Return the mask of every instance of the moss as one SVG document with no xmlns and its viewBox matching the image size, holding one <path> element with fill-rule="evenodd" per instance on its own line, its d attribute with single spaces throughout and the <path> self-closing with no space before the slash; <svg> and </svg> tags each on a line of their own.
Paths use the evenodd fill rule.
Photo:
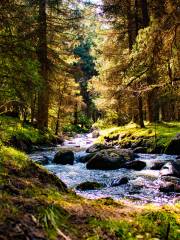
<svg viewBox="0 0 180 240">
<path fill-rule="evenodd" d="M 104 186 L 100 183 L 96 182 L 85 182 L 80 184 L 76 187 L 78 190 L 84 191 L 87 190 L 94 190 L 102 188 Z"/>
<path fill-rule="evenodd" d="M 42 132 L 37 129 L 36 129 L 30 125 L 26 124 L 23 124 L 20 120 L 16 118 L 0 116 L 0 138 L 3 143 L 7 144 L 9 143 L 13 145 L 13 138 L 15 138 L 18 140 L 19 140 L 32 144 L 38 144 L 47 143 L 51 142 L 54 138 L 54 137 L 53 133 L 49 130 L 45 131 L 47 132 Z"/>
<path fill-rule="evenodd" d="M 107 129 L 102 130 L 101 132 L 101 136 L 98 138 L 97 143 L 104 143 L 105 139 L 108 141 L 113 142 L 113 144 L 121 144 L 122 146 L 126 146 L 129 144 L 137 143 L 141 140 L 143 139 L 145 143 L 148 147 L 148 151 L 150 152 L 156 148 L 156 149 L 161 148 L 162 152 L 167 146 L 173 137 L 179 132 L 180 132 L 180 123 L 178 122 L 173 122 L 167 123 L 161 122 L 163 123 L 150 124 L 146 123 L 144 128 L 140 128 L 136 126 L 137 125 L 131 123 L 122 127 L 115 127 Z"/>
<path fill-rule="evenodd" d="M 21 168 L 26 167 L 28 162 L 28 158 L 26 154 L 15 149 L 11 147 L 7 147 L 2 145 L 0 148 L 0 161 L 1 167 L 4 164 L 8 164 L 12 166 L 13 167 L 17 168 Z"/>
</svg>

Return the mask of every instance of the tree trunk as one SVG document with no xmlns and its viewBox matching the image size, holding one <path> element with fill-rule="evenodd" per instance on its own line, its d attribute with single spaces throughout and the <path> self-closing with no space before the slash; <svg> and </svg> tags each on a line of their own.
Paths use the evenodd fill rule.
<svg viewBox="0 0 180 240">
<path fill-rule="evenodd" d="M 151 91 L 149 94 L 148 92 L 147 101 L 147 118 L 148 122 L 152 123 L 153 121 L 154 123 L 154 113 L 153 100 L 153 96 Z"/>
<path fill-rule="evenodd" d="M 139 96 L 138 99 L 138 105 L 139 119 L 139 124 L 141 128 L 144 128 L 145 127 L 143 117 L 143 103 L 142 96 Z"/>
<path fill-rule="evenodd" d="M 39 0 L 39 27 L 38 32 L 39 36 L 38 51 L 38 57 L 40 64 L 40 74 L 42 78 L 42 87 L 39 91 L 38 96 L 38 108 L 37 125 L 39 129 L 44 130 L 48 127 L 48 118 L 49 98 L 49 92 L 48 73 L 48 69 L 47 48 L 47 29 L 46 8 L 46 0 Z"/>
<path fill-rule="evenodd" d="M 135 34 L 137 34 L 136 25 L 132 11 L 131 2 L 132 1 L 128 0 L 127 3 L 127 15 L 128 27 L 127 25 L 128 29 L 128 33 L 129 49 L 131 52 L 132 48 L 132 47 L 135 41 L 137 35 Z"/>
<path fill-rule="evenodd" d="M 78 123 L 78 106 L 76 102 L 74 112 L 74 125 L 77 125 Z"/>
<path fill-rule="evenodd" d="M 59 104 L 57 116 L 56 126 L 55 131 L 55 135 L 58 135 L 59 131 L 59 127 L 60 123 L 59 124 L 60 120 L 60 117 L 61 105 Z"/>
<path fill-rule="evenodd" d="M 31 104 L 31 123 L 33 126 L 34 122 L 35 114 L 36 98 L 36 93 L 33 95 L 32 93 Z"/>
<path fill-rule="evenodd" d="M 147 0 L 141 0 L 141 7 L 143 22 L 143 26 L 146 27 L 149 25 L 149 20 L 148 7 Z"/>
</svg>

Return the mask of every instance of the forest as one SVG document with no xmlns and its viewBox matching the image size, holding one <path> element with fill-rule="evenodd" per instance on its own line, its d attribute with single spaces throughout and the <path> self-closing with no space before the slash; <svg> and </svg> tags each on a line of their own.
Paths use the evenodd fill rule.
<svg viewBox="0 0 180 240">
<path fill-rule="evenodd" d="M 0 240 L 54 240 L 58 239 L 71 240 L 111 240 L 115 239 L 126 240 L 175 240 L 180 239 L 180 80 L 180 0 L 11 0 L 0 0 L 0 181 Z"/>
</svg>

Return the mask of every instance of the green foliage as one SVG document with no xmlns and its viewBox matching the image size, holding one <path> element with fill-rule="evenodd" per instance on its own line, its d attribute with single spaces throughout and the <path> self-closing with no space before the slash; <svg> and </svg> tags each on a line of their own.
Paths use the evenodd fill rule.
<svg viewBox="0 0 180 240">
<path fill-rule="evenodd" d="M 89 131 L 87 130 L 90 130 L 85 127 L 82 128 L 80 125 L 68 124 L 69 125 L 65 125 L 63 128 L 63 132 L 74 133 L 85 133 Z"/>
<path fill-rule="evenodd" d="M 180 132 L 180 124 L 179 122 L 175 122 L 167 123 L 163 122 L 165 123 L 160 123 L 150 124 L 146 123 L 144 128 L 140 128 L 135 124 L 131 123 L 127 125 L 120 127 L 113 127 L 105 129 L 101 131 L 101 135 L 98 139 L 97 142 L 99 142 L 103 143 L 106 137 L 110 139 L 115 139 L 116 143 L 124 144 L 130 142 L 134 143 L 140 139 L 138 138 L 142 138 L 146 139 L 149 138 L 149 143 L 151 146 L 151 150 L 153 149 L 155 145 L 160 146 L 164 148 L 168 145 L 171 139 L 176 136 L 177 133 Z M 119 139 L 119 135 L 124 135 L 122 140 Z"/>
<path fill-rule="evenodd" d="M 59 206 L 55 205 L 48 205 L 47 207 L 43 206 L 38 209 L 38 216 L 39 222 L 43 225 L 45 229 L 48 234 L 49 239 L 57 239 L 57 233 L 59 228 L 62 227 L 67 227 L 68 214 L 67 213 L 64 209 Z"/>
<path fill-rule="evenodd" d="M 155 239 L 166 239 L 167 235 L 168 227 L 170 224 L 169 234 L 168 232 L 169 239 L 174 240 L 179 239 L 180 235 L 178 219 L 176 214 L 173 211 L 163 210 L 162 209 L 158 211 L 154 210 L 146 210 L 146 212 L 133 217 L 133 220 L 126 221 L 122 220 L 116 221 L 118 220 L 108 220 L 110 221 L 97 220 L 96 218 L 90 219 L 89 223 L 92 227 L 96 229 L 95 231 L 97 231 L 95 239 L 99 239 L 98 237 L 100 228 L 102 232 L 109 231 L 112 235 L 117 237 L 117 239 L 126 240 L 133 240 L 144 239 L 148 240 Z"/>
<path fill-rule="evenodd" d="M 177 217 L 173 212 L 169 211 L 162 210 L 160 211 L 155 211 L 149 210 L 142 214 L 137 217 L 138 224 L 140 228 L 140 229 L 139 233 L 143 235 L 147 234 L 148 232 L 149 238 L 152 237 L 156 237 L 160 239 L 166 239 L 167 237 L 168 228 L 170 227 L 168 235 L 170 240 L 175 240 L 180 238 L 180 227 L 177 221 Z"/>
<path fill-rule="evenodd" d="M 27 166 L 28 164 L 28 156 L 22 152 L 19 151 L 11 147 L 0 146 L 0 165 L 2 166 L 4 164 L 10 164 L 10 165 L 15 167 L 16 168 L 23 168 Z"/>
<path fill-rule="evenodd" d="M 7 143 L 14 136 L 19 140 L 30 141 L 32 145 L 33 144 L 46 143 L 50 142 L 53 138 L 54 137 L 53 133 L 49 130 L 48 130 L 45 132 L 41 132 L 40 130 L 36 129 L 30 125 L 26 124 L 23 124 L 20 120 L 16 118 L 0 116 L 0 124 L 1 122 L 0 131 L 1 141 Z"/>
<path fill-rule="evenodd" d="M 88 39 L 84 41 L 80 41 L 80 45 L 75 48 L 73 53 L 79 57 L 80 57 L 80 61 L 76 64 L 74 65 L 79 65 L 81 70 L 82 71 L 85 78 L 89 79 L 93 76 L 97 74 L 96 70 L 95 69 L 95 65 L 94 61 L 95 61 L 94 57 L 90 54 L 90 50 L 91 50 L 93 44 L 91 40 L 89 39 Z"/>
</svg>

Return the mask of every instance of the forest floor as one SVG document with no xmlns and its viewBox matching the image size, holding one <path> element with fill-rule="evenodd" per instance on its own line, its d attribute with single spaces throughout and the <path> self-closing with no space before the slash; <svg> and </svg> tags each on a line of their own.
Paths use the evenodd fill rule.
<svg viewBox="0 0 180 240">
<path fill-rule="evenodd" d="M 147 240 L 175 240 L 180 239 L 180 204 L 162 206 L 148 205 L 141 206 L 129 201 L 115 201 L 110 198 L 95 200 L 88 200 L 78 196 L 73 192 L 67 189 L 64 183 L 58 178 L 40 166 L 31 161 L 26 154 L 10 146 L 8 140 L 14 136 L 30 139 L 35 145 L 44 136 L 39 132 L 29 126 L 24 127 L 19 123 L 15 123 L 13 128 L 12 118 L 8 124 L 1 124 L 0 132 L 1 136 L 0 153 L 0 240 L 53 240 L 57 239 L 72 240 L 100 240 L 104 239 L 111 240 L 115 239 L 128 240 L 136 240 L 140 239 Z M 118 127 L 115 131 L 120 129 Z M 5 145 L 7 141 L 8 146 Z"/>
<path fill-rule="evenodd" d="M 121 145 L 122 148 L 130 148 L 143 147 L 147 153 L 162 153 L 166 152 L 167 147 L 171 140 L 179 133 L 180 133 L 180 122 L 160 122 L 162 123 L 150 124 L 146 123 L 144 128 L 140 128 L 135 124 L 131 123 L 127 125 L 120 127 L 113 127 L 101 130 L 101 135 L 98 139 L 98 142 L 103 143 L 105 142 L 110 144 L 117 145 Z"/>
</svg>

